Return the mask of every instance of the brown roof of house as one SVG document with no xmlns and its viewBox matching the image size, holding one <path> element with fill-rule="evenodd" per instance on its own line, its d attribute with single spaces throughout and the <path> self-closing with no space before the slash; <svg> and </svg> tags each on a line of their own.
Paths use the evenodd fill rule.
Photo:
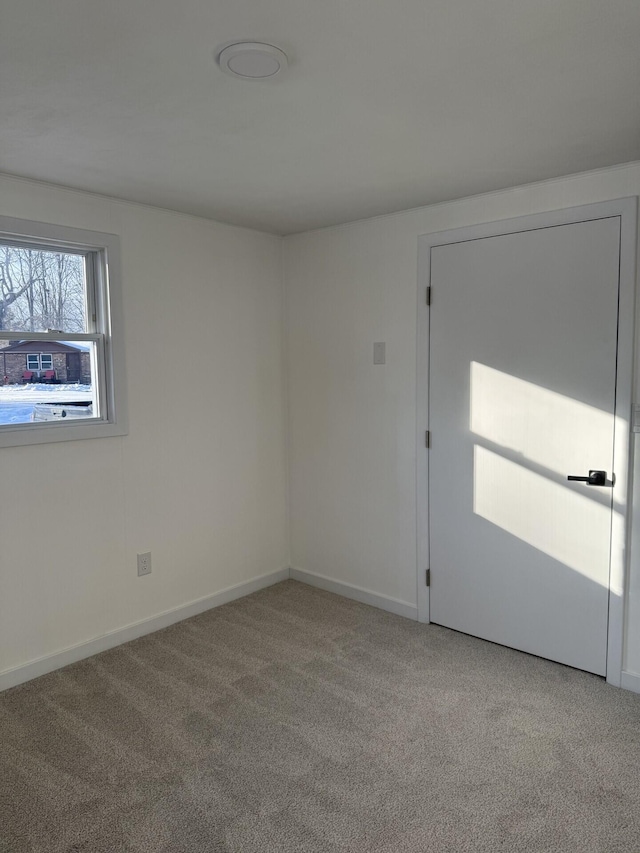
<svg viewBox="0 0 640 853">
<path fill-rule="evenodd" d="M 55 341 L 15 341 L 10 343 L 7 347 L 0 349 L 0 352 L 11 353 L 64 353 L 77 353 L 82 351 L 77 348 Z"/>
</svg>

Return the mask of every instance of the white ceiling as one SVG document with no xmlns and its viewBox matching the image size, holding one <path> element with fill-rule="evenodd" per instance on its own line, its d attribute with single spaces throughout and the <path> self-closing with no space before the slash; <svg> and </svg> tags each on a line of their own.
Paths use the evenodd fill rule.
<svg viewBox="0 0 640 853">
<path fill-rule="evenodd" d="M 39 179 L 281 233 L 290 233 L 599 167 L 640 159 L 640 0 L 55 0 L 0 0 L 0 171 Z M 215 46 L 237 39 L 261 40 L 278 45 L 289 55 L 290 68 L 282 80 L 246 81 L 223 75 L 212 60 Z"/>
</svg>

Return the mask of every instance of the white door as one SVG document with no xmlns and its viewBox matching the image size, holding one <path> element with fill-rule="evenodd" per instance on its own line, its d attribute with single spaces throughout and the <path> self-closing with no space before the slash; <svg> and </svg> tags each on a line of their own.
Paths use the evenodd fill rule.
<svg viewBox="0 0 640 853">
<path fill-rule="evenodd" d="M 429 455 L 430 619 L 436 623 L 598 674 L 606 674 L 612 498 L 613 452 L 618 311 L 620 218 L 611 217 L 435 246 L 431 250 L 432 305 L 430 326 L 429 417 L 431 448 Z M 593 470 L 606 472 L 605 486 L 567 480 L 568 475 L 587 477 Z"/>
</svg>

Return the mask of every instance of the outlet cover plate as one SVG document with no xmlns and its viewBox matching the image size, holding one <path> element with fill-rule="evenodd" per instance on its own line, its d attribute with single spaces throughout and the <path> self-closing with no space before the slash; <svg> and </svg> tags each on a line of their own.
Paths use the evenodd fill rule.
<svg viewBox="0 0 640 853">
<path fill-rule="evenodd" d="M 374 365 L 384 365 L 386 362 L 386 342 L 374 342 L 373 349 L 373 361 Z"/>
<path fill-rule="evenodd" d="M 150 574 L 152 570 L 151 563 L 151 552 L 146 552 L 137 555 L 137 572 L 138 576 L 142 576 Z"/>
</svg>

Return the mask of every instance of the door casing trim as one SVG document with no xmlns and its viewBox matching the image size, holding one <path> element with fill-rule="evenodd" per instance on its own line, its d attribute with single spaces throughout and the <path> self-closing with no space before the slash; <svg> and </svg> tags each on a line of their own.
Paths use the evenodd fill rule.
<svg viewBox="0 0 640 853">
<path fill-rule="evenodd" d="M 638 196 L 624 198 L 485 223 L 418 236 L 417 362 L 416 485 L 417 528 L 417 588 L 418 618 L 420 622 L 429 623 L 430 590 L 425 583 L 425 569 L 429 567 L 429 451 L 425 446 L 425 430 L 429 429 L 429 361 L 431 306 L 427 305 L 426 290 L 431 284 L 430 265 L 431 251 L 434 247 L 490 237 L 611 217 L 620 217 L 620 265 L 616 397 L 614 437 L 614 471 L 625 472 L 626 477 L 618 476 L 613 489 L 614 502 L 622 509 L 623 524 L 612 528 L 606 682 L 618 687 L 622 686 L 625 618 L 632 532 L 633 448 L 631 428 L 634 384 L 636 262 Z M 432 298 L 437 307 L 437 292 Z"/>
</svg>

